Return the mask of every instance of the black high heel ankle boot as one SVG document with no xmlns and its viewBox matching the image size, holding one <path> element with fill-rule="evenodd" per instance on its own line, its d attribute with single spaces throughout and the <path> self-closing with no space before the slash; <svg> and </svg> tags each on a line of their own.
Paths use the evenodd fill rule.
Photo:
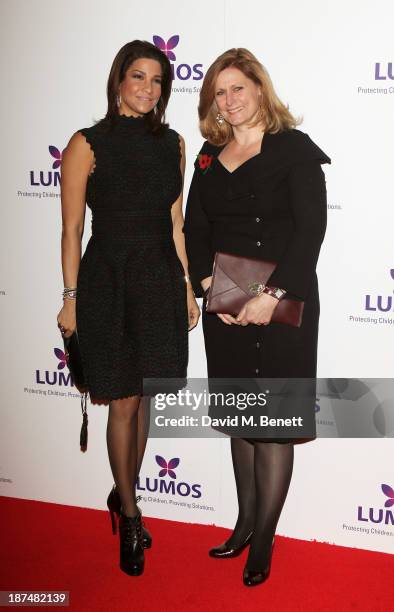
<svg viewBox="0 0 394 612">
<path fill-rule="evenodd" d="M 261 570 L 252 570 L 245 567 L 243 573 L 243 581 L 244 585 L 250 587 L 259 585 L 265 582 L 268 578 L 270 574 L 272 556 L 274 545 L 274 539 L 273 539 L 271 548 L 271 552 L 269 560 L 267 567 Z"/>
<path fill-rule="evenodd" d="M 225 558 L 233 558 L 239 556 L 245 548 L 249 545 L 253 532 L 251 532 L 244 541 L 239 547 L 232 547 L 227 544 L 227 541 L 220 545 L 209 550 L 209 556 L 222 559 Z"/>
<path fill-rule="evenodd" d="M 129 517 L 120 512 L 119 525 L 120 547 L 120 569 L 127 574 L 131 576 L 138 576 L 142 574 L 144 570 L 144 553 L 142 533 L 142 524 L 140 511 L 135 517 Z"/>
<path fill-rule="evenodd" d="M 110 514 L 112 529 L 113 534 L 116 535 L 117 531 L 117 520 L 119 519 L 121 508 L 121 500 L 118 492 L 115 484 L 107 497 L 107 506 Z M 147 549 L 152 547 L 152 537 L 148 530 L 145 527 L 143 522 L 142 524 L 143 540 L 143 547 Z M 141 497 L 137 497 L 137 502 L 140 501 Z"/>
</svg>

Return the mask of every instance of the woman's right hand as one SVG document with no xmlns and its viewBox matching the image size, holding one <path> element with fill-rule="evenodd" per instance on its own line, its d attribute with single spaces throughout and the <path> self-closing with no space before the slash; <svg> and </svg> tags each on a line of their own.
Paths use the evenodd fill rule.
<svg viewBox="0 0 394 612">
<path fill-rule="evenodd" d="M 76 299 L 64 299 L 64 304 L 57 317 L 58 327 L 65 330 L 62 332 L 62 336 L 67 338 L 72 335 L 76 328 Z"/>
</svg>

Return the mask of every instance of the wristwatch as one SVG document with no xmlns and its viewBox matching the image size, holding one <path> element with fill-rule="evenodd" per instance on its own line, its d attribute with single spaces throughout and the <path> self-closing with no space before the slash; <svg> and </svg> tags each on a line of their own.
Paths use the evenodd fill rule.
<svg viewBox="0 0 394 612">
<path fill-rule="evenodd" d="M 263 290 L 262 289 L 262 293 L 265 293 L 279 300 L 280 300 L 285 296 L 286 292 L 286 291 L 280 288 L 265 286 Z"/>
</svg>

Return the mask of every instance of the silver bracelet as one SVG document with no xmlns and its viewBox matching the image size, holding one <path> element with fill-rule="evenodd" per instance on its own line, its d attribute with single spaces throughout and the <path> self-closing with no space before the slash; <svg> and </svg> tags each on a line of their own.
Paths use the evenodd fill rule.
<svg viewBox="0 0 394 612">
<path fill-rule="evenodd" d="M 64 287 L 62 295 L 63 295 L 63 299 L 66 298 L 72 299 L 76 299 L 77 295 L 77 288 Z"/>
</svg>

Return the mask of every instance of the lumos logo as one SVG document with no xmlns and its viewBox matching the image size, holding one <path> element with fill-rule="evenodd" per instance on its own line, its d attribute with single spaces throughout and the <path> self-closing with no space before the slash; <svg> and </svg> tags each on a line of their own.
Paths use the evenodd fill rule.
<svg viewBox="0 0 394 612">
<path fill-rule="evenodd" d="M 375 508 L 371 507 L 367 510 L 361 506 L 358 506 L 358 510 L 357 517 L 358 521 L 367 522 L 371 522 L 377 524 L 394 525 L 394 516 L 393 511 L 387 509 L 394 505 L 394 491 L 392 487 L 386 484 L 382 484 L 381 488 L 384 494 L 388 499 L 385 501 L 384 508 Z"/>
<path fill-rule="evenodd" d="M 184 81 L 191 79 L 196 81 L 202 79 L 204 75 L 202 71 L 203 65 L 200 63 L 196 63 L 192 65 L 185 63 L 176 64 L 171 63 L 172 76 L 174 80 L 177 79 Z M 174 35 L 169 38 L 167 42 L 161 37 L 157 35 L 153 35 L 153 41 L 156 47 L 163 51 L 171 62 L 176 62 L 176 56 L 174 50 L 178 44 L 180 39 L 179 35 Z"/>
<path fill-rule="evenodd" d="M 387 65 L 387 70 L 386 67 L 382 67 L 380 62 L 376 62 L 378 63 L 375 63 L 375 80 L 384 80 L 388 79 L 390 80 L 394 80 L 393 62 L 388 62 Z"/>
<path fill-rule="evenodd" d="M 44 385 L 48 385 L 69 386 L 74 386 L 70 373 L 67 371 L 67 373 L 62 371 L 66 366 L 68 370 L 64 351 L 58 348 L 54 348 L 54 353 L 59 361 L 57 365 L 57 371 L 40 370 L 36 370 L 36 383 Z"/>
<path fill-rule="evenodd" d="M 143 480 L 140 476 L 137 480 L 137 490 L 142 491 L 155 493 L 168 494 L 173 496 L 177 495 L 184 497 L 200 498 L 202 496 L 201 489 L 201 484 L 191 484 L 184 481 L 180 482 L 176 482 L 177 476 L 174 469 L 179 466 L 180 458 L 172 458 L 167 462 L 165 458 L 157 454 L 155 457 L 156 462 L 160 467 L 158 478 L 145 477 Z M 164 476 L 169 476 L 170 480 L 165 480 Z"/>
<path fill-rule="evenodd" d="M 365 310 L 370 311 L 376 311 L 387 312 L 394 311 L 394 304 L 392 295 L 385 296 L 379 295 L 375 295 L 367 294 L 365 297 Z M 394 269 L 390 269 L 390 278 L 394 280 Z"/>
<path fill-rule="evenodd" d="M 60 171 L 57 170 L 60 166 L 62 158 L 62 152 L 56 147 L 50 144 L 48 148 L 50 155 L 54 158 L 52 161 L 52 170 L 46 171 L 41 170 L 39 171 L 30 170 L 30 186 L 44 186 L 46 187 L 51 186 L 55 187 L 60 185 Z"/>
</svg>

